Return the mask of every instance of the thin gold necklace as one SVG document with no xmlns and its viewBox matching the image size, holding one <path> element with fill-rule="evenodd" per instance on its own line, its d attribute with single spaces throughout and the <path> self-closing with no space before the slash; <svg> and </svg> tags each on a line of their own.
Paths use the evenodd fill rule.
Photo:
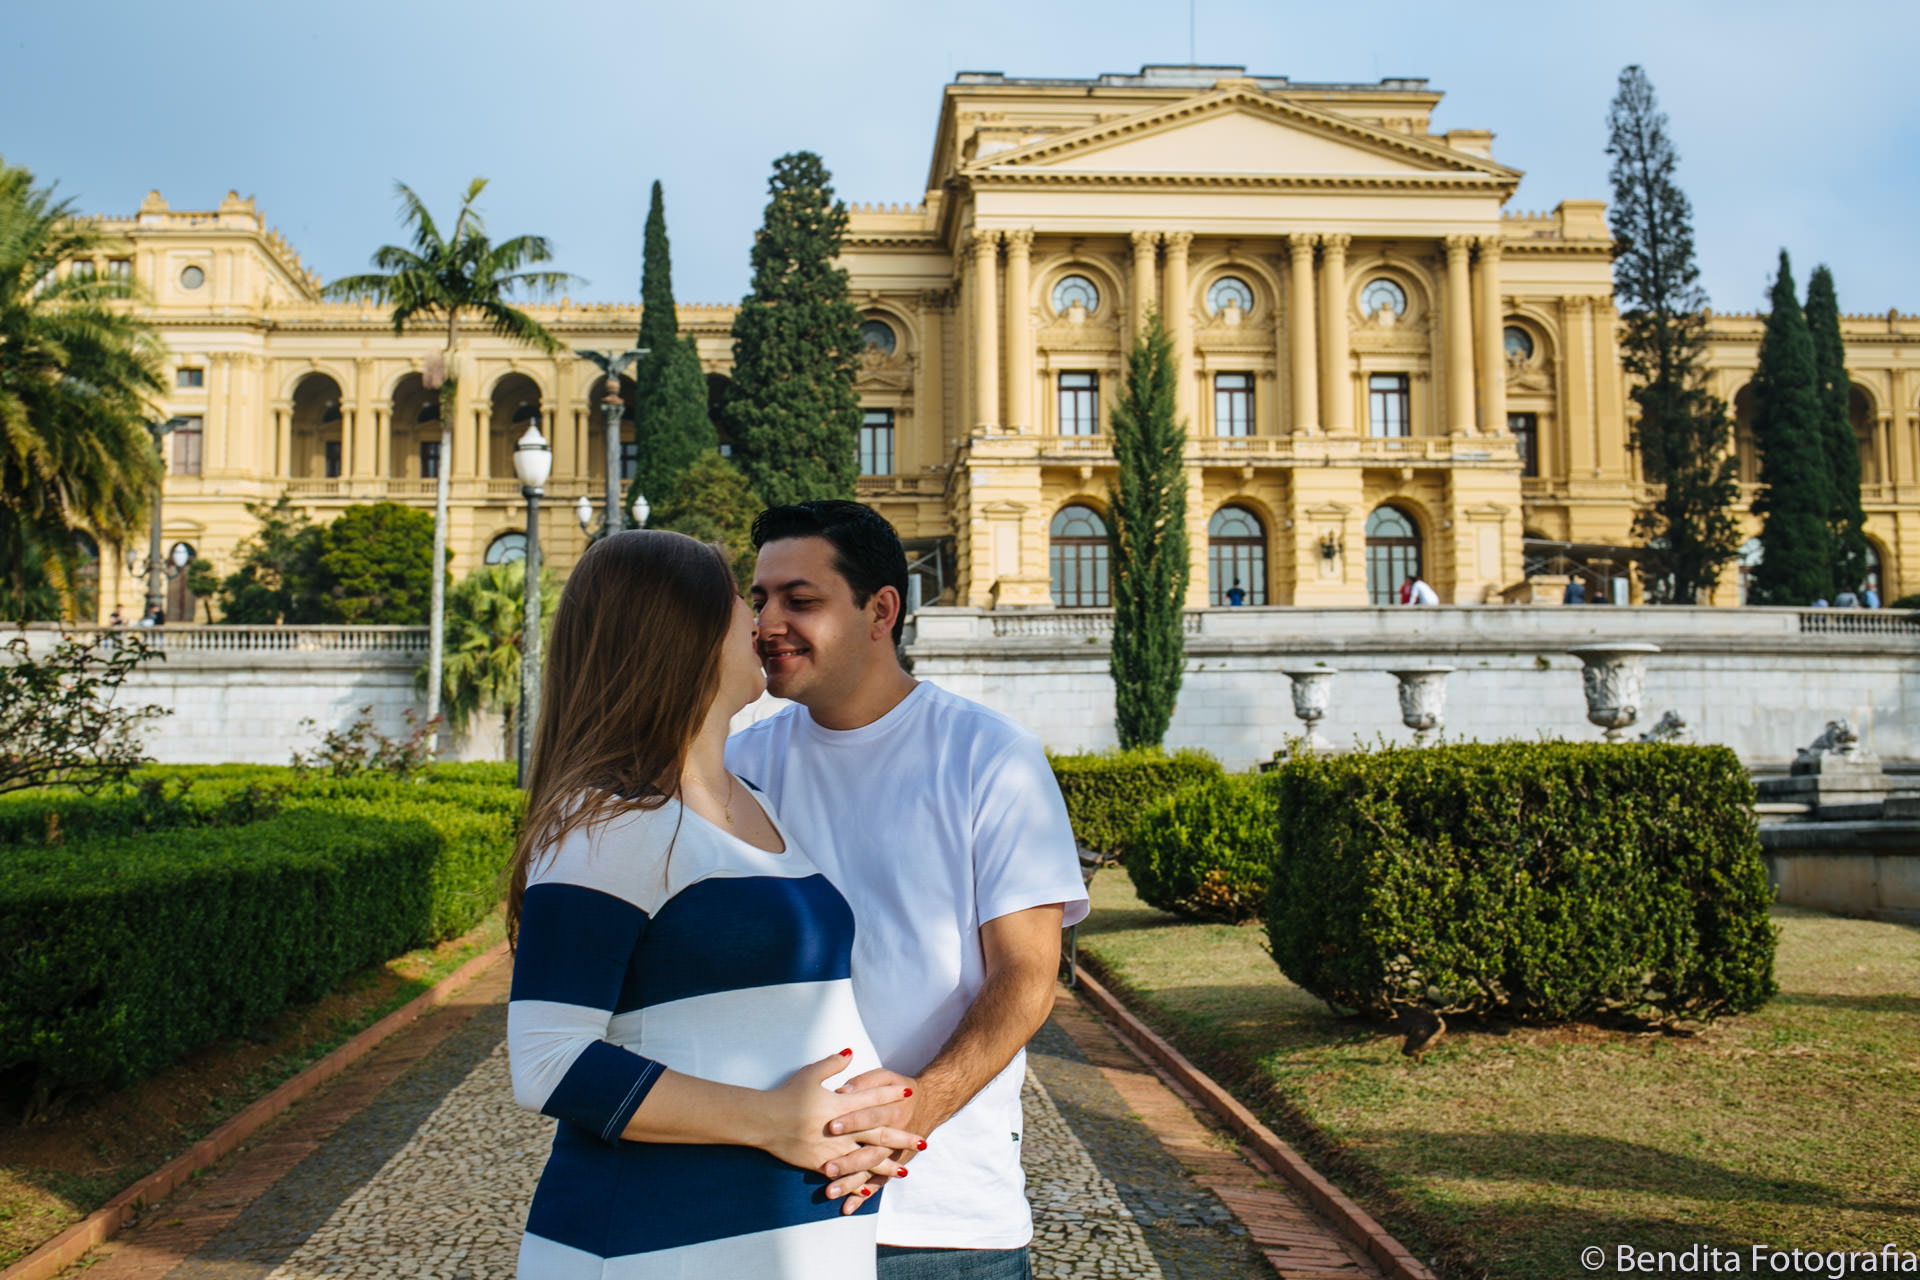
<svg viewBox="0 0 1920 1280">
<path fill-rule="evenodd" d="M 723 814 L 726 824 L 730 826 L 734 825 L 734 819 L 730 808 L 735 789 L 734 776 L 728 771 L 729 786 L 726 798 L 722 803 Z M 712 793 L 710 787 L 702 780 L 696 777 L 694 778 L 711 797 Z"/>
</svg>

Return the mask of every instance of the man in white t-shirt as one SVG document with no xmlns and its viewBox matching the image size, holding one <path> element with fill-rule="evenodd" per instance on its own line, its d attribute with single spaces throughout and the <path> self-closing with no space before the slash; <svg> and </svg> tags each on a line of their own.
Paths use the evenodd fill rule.
<svg viewBox="0 0 1920 1280">
<path fill-rule="evenodd" d="M 844 1118 L 847 1131 L 884 1121 L 928 1138 L 924 1152 L 863 1152 L 829 1169 L 828 1195 L 858 1198 L 873 1191 L 865 1167 L 887 1154 L 913 1167 L 887 1191 L 880 1207 L 880 1280 L 1026 1280 L 1032 1227 L 1020 1161 L 1024 1046 L 1050 1014 L 1062 926 L 1084 918 L 1088 906 L 1065 806 L 1038 740 L 1011 719 L 910 676 L 897 657 L 907 579 L 906 557 L 891 526 L 870 508 L 851 502 L 823 501 L 770 509 L 755 521 L 757 642 L 771 693 L 795 704 L 739 732 L 727 745 L 728 767 L 764 790 L 797 842 L 850 902 L 856 921 L 851 974 L 861 1016 L 886 1068 L 847 1085 L 873 1087 L 893 1079 L 912 1092 L 903 1102 Z"/>
</svg>

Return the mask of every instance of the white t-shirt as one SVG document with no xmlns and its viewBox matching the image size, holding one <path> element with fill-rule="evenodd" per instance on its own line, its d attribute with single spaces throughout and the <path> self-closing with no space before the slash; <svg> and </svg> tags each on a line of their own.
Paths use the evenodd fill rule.
<svg viewBox="0 0 1920 1280">
<path fill-rule="evenodd" d="M 1038 739 L 1009 718 L 922 681 L 883 718 L 855 730 L 822 729 L 798 704 L 740 731 L 727 743 L 727 765 L 766 791 L 783 824 L 852 906 L 855 923 L 852 972 L 856 1004 L 883 1064 L 912 1076 L 923 1070 L 949 1038 L 985 981 L 980 924 L 1032 907 L 1064 902 L 1067 925 L 1085 918 L 1088 906 L 1065 805 Z M 1024 1052 L 935 1133 L 910 1165 L 910 1176 L 889 1186 L 880 1208 L 879 1242 L 899 1246 L 1010 1249 L 1027 1245 L 1033 1233 L 1020 1162 Z"/>
<path fill-rule="evenodd" d="M 1416 578 L 1413 584 L 1409 603 L 1413 605 L 1427 606 L 1439 604 L 1437 594 L 1432 587 L 1423 580 Z"/>
</svg>

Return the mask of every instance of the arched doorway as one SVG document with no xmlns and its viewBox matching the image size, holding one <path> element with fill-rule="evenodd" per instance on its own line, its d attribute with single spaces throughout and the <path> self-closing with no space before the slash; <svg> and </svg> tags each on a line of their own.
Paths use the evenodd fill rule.
<svg viewBox="0 0 1920 1280">
<path fill-rule="evenodd" d="M 387 475 L 396 480 L 428 481 L 437 479 L 440 462 L 441 434 L 438 392 L 428 391 L 420 374 L 409 374 L 396 385 L 392 398 L 389 457 L 382 460 Z"/>
<path fill-rule="evenodd" d="M 1242 507 L 1229 505 L 1221 508 L 1208 522 L 1209 600 L 1212 606 L 1229 606 L 1236 603 L 1228 594 L 1237 586 L 1243 594 L 1238 603 L 1248 605 L 1267 605 L 1266 537 L 1263 525 L 1254 513 Z"/>
<path fill-rule="evenodd" d="M 1416 525 L 1407 513 L 1390 505 L 1383 505 L 1370 514 L 1365 525 L 1367 586 L 1370 603 L 1377 605 L 1394 605 L 1400 603 L 1399 589 L 1408 579 L 1423 576 L 1422 542 Z"/>
<path fill-rule="evenodd" d="M 1050 525 L 1050 565 L 1052 598 L 1056 607 L 1109 607 L 1111 603 L 1107 529 L 1099 514 L 1087 506 L 1076 504 L 1061 508 Z"/>
<path fill-rule="evenodd" d="M 510 479 L 514 477 L 513 452 L 517 441 L 531 423 L 539 424 L 544 435 L 546 425 L 541 415 L 541 393 L 538 384 L 525 374 L 513 373 L 503 377 L 495 384 L 491 398 L 487 447 L 488 475 L 495 478 Z"/>
<path fill-rule="evenodd" d="M 343 456 L 344 433 L 341 389 L 333 378 L 323 373 L 313 373 L 303 378 L 295 388 L 292 398 L 290 479 L 337 479 L 344 475 L 349 464 Z"/>
</svg>

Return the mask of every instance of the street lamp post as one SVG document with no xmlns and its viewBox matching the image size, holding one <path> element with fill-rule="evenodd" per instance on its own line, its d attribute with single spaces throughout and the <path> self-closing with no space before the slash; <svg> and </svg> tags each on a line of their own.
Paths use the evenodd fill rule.
<svg viewBox="0 0 1920 1280">
<path fill-rule="evenodd" d="M 171 432 L 188 424 L 189 418 L 175 416 L 163 422 L 149 419 L 145 424 L 152 438 L 160 466 L 161 479 L 157 481 L 153 497 L 150 525 L 149 551 L 144 569 L 131 565 L 137 575 L 147 578 L 146 617 L 152 617 L 164 604 L 163 578 L 167 561 L 161 556 L 163 486 L 165 470 L 164 438 Z M 185 565 L 176 566 L 176 573 L 183 571 Z"/>
<path fill-rule="evenodd" d="M 618 353 L 581 349 L 575 352 L 602 369 L 606 379 L 606 390 L 601 402 L 605 428 L 606 452 L 606 515 L 603 536 L 620 532 L 622 527 L 620 496 L 620 419 L 625 405 L 620 393 L 620 377 L 623 371 L 649 353 L 649 349 L 636 348 Z"/>
<path fill-rule="evenodd" d="M 524 589 L 524 622 L 517 763 L 518 785 L 524 788 L 528 781 L 535 723 L 538 713 L 540 666 L 540 581 L 539 502 L 552 468 L 552 451 L 535 421 L 518 441 L 514 453 L 514 466 L 528 505 Z"/>
</svg>

